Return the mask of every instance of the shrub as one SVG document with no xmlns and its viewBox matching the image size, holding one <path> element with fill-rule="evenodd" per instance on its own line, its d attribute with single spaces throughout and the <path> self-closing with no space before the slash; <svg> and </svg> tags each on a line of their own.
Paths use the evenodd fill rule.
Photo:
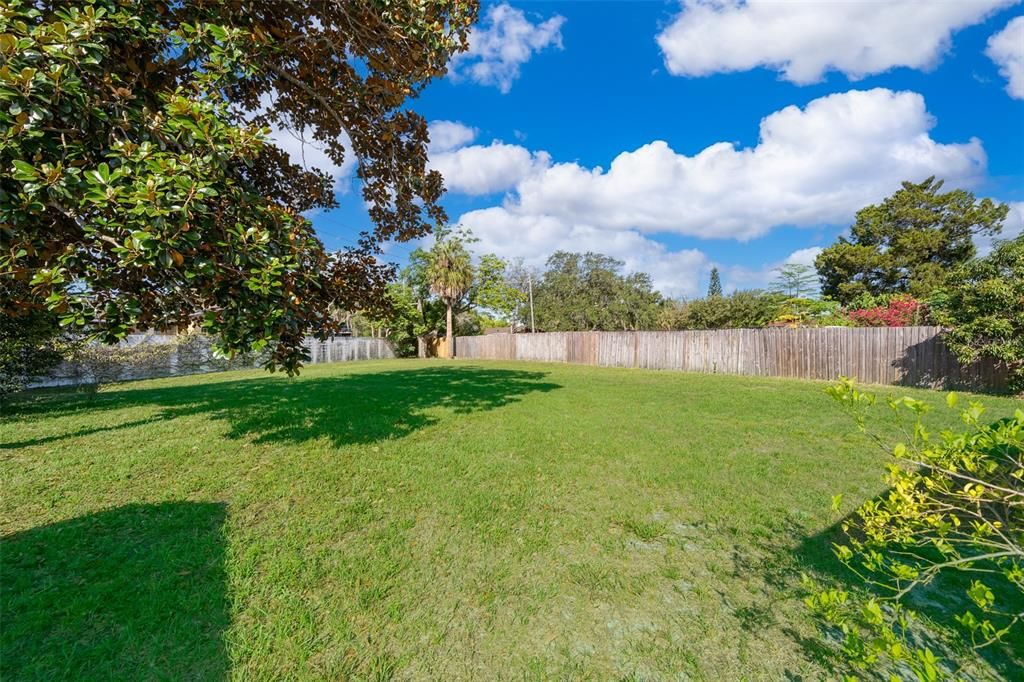
<svg viewBox="0 0 1024 682">
<path fill-rule="evenodd" d="M 849 310 L 868 309 L 878 307 L 884 307 L 899 294 L 881 294 L 875 295 L 865 292 L 857 296 L 846 304 L 845 308 Z"/>
<path fill-rule="evenodd" d="M 921 302 L 909 295 L 898 295 L 890 298 L 886 303 L 866 308 L 856 308 L 847 311 L 847 316 L 856 326 L 875 327 L 899 327 L 915 325 L 924 323 L 927 318 L 927 307 Z"/>
<path fill-rule="evenodd" d="M 74 344 L 73 338 L 61 332 L 55 315 L 43 310 L 34 310 L 18 315 L 5 313 L 0 316 L 0 398 L 20 390 L 37 379 L 46 375 L 59 365 Z"/>
<path fill-rule="evenodd" d="M 689 304 L 683 300 L 667 299 L 663 303 L 659 309 L 656 324 L 659 329 L 664 330 L 675 330 L 686 329 Z"/>
<path fill-rule="evenodd" d="M 133 344 L 123 343 L 113 344 L 91 343 L 83 345 L 69 358 L 76 367 L 92 384 L 101 385 L 121 380 L 171 374 L 171 359 L 177 348 L 177 342 L 159 343 L 143 342 Z"/>
<path fill-rule="evenodd" d="M 674 328 L 691 329 L 747 328 L 757 328 L 767 326 L 778 314 L 781 302 L 786 298 L 782 295 L 753 290 L 743 290 L 724 296 L 715 296 L 691 301 L 669 310 L 664 314 L 663 323 L 674 324 Z"/>
<path fill-rule="evenodd" d="M 149 338 L 133 343 L 123 342 L 116 344 L 91 343 L 80 345 L 68 358 L 80 376 L 90 383 L 98 386 L 116 381 L 182 374 L 189 374 L 259 366 L 266 361 L 266 353 L 241 353 L 227 356 L 217 350 L 213 337 L 193 331 L 154 342 Z"/>
<path fill-rule="evenodd" d="M 989 256 L 972 261 L 957 269 L 950 277 L 946 290 L 935 296 L 932 301 L 936 322 L 948 328 L 944 335 L 945 341 L 963 363 L 968 364 L 982 357 L 992 358 L 1008 369 L 1010 390 L 1024 391 L 1024 235 L 1012 240 L 999 243 Z"/>
<path fill-rule="evenodd" d="M 806 326 L 851 326 L 851 321 L 843 314 L 839 303 L 830 299 L 788 298 L 780 303 L 779 311 L 772 323 L 773 326 L 801 327 Z"/>
<path fill-rule="evenodd" d="M 179 374 L 189 374 L 266 366 L 268 355 L 267 351 L 239 353 L 226 353 L 217 346 L 215 338 L 192 329 L 184 333 L 177 334 L 171 341 L 174 358 L 175 372 Z"/>
<path fill-rule="evenodd" d="M 886 479 L 890 491 L 864 504 L 842 525 L 846 541 L 833 545 L 836 556 L 874 590 L 874 595 L 842 590 L 819 590 L 806 599 L 809 606 L 824 622 L 842 632 L 842 652 L 853 668 L 880 670 L 887 665 L 911 672 L 921 680 L 955 679 L 956 669 L 914 635 L 916 616 L 906 605 L 907 597 L 944 578 L 967 598 L 961 602 L 948 593 L 942 601 L 947 605 L 964 604 L 955 615 L 956 629 L 970 647 L 980 648 L 1008 638 L 1024 616 L 1021 606 L 1024 602 L 1024 411 L 1018 409 L 1012 416 L 987 424 L 981 421 L 986 409 L 974 401 L 959 411 L 966 430 L 929 433 L 921 418 L 930 410 L 925 402 L 906 397 L 887 401 L 891 409 L 909 428 L 906 441 L 894 445 Z M 850 380 L 843 379 L 828 392 L 852 413 L 860 428 L 866 431 L 867 410 L 876 401 L 873 395 L 858 391 Z M 948 409 L 957 409 L 956 393 L 947 396 Z M 838 508 L 842 497 L 836 496 L 833 507 Z"/>
</svg>

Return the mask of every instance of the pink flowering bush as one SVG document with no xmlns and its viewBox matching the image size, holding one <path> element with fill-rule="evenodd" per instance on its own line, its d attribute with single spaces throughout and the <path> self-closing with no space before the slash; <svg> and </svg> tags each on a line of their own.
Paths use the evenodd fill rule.
<svg viewBox="0 0 1024 682">
<path fill-rule="evenodd" d="M 924 323 L 927 314 L 927 308 L 925 304 L 909 295 L 901 295 L 892 298 L 887 304 L 868 308 L 860 308 L 847 311 L 848 318 L 857 326 L 874 327 L 901 327 Z"/>
</svg>

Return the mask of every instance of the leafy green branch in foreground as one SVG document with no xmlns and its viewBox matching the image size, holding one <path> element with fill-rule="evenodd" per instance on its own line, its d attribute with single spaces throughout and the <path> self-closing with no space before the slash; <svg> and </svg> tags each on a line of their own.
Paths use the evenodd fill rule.
<svg viewBox="0 0 1024 682">
<path fill-rule="evenodd" d="M 945 403 L 950 410 L 958 409 L 966 430 L 931 433 L 922 419 L 931 406 L 910 396 L 887 401 L 904 428 L 905 440 L 892 447 L 886 478 L 889 489 L 883 496 L 865 503 L 842 526 L 846 541 L 834 544 L 835 555 L 865 583 L 872 595 L 838 589 L 816 590 L 806 602 L 822 621 L 842 632 L 842 654 L 855 669 L 907 669 L 921 680 L 959 679 L 958 672 L 916 635 L 916 613 L 906 605 L 907 598 L 932 586 L 943 592 L 942 601 L 953 610 L 957 629 L 969 647 L 979 649 L 1007 639 L 1024 618 L 1024 411 L 1017 409 L 1012 416 L 985 424 L 985 407 L 974 401 L 959 409 L 957 395 L 950 392 Z M 861 430 L 867 432 L 868 409 L 875 404 L 875 395 L 858 390 L 851 380 L 843 378 L 827 392 L 851 413 Z M 837 511 L 842 499 L 837 495 L 832 504 Z M 873 439 L 888 450 L 882 439 L 872 434 Z"/>
</svg>

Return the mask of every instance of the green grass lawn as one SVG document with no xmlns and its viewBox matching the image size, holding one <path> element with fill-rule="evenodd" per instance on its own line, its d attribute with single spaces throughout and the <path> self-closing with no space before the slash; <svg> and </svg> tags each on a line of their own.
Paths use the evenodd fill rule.
<svg viewBox="0 0 1024 682">
<path fill-rule="evenodd" d="M 38 392 L 5 405 L 0 423 L 2 575 L 2 680 L 107 679 L 609 679 L 804 680 L 833 677 L 831 656 L 801 604 L 800 572 L 839 582 L 846 580 L 828 550 L 837 520 L 829 511 L 831 495 L 843 492 L 846 511 L 881 492 L 884 459 L 813 382 L 539 364 L 384 361 L 310 366 L 296 379 L 250 371 L 115 385 L 96 393 Z M 977 676 L 1011 677 L 1012 664 L 1004 647 L 971 664 Z M 1012 412 L 1013 400 L 988 397 L 992 418 Z M 923 397 L 939 405 L 942 394 L 904 389 L 878 389 Z"/>
</svg>

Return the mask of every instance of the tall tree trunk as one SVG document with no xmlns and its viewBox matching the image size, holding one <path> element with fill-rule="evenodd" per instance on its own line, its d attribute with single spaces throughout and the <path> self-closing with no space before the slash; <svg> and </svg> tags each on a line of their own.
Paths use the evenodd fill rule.
<svg viewBox="0 0 1024 682">
<path fill-rule="evenodd" d="M 453 358 L 453 326 L 452 305 L 449 301 L 446 308 L 446 352 L 449 359 Z"/>
</svg>

